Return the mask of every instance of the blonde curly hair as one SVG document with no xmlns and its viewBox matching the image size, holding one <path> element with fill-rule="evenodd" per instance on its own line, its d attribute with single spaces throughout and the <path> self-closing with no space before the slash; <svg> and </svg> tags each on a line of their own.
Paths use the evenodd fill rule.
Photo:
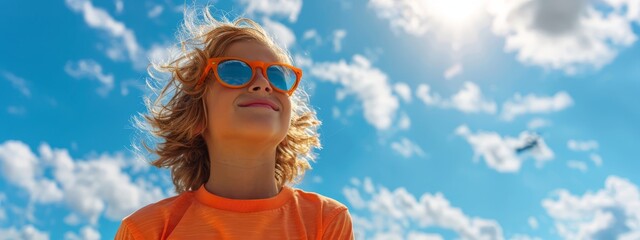
<svg viewBox="0 0 640 240">
<path fill-rule="evenodd" d="M 146 84 L 157 97 L 152 101 L 149 95 L 143 98 L 149 113 L 140 115 L 143 119 L 136 119 L 136 127 L 149 134 L 152 139 L 160 140 L 155 147 L 150 147 L 144 139 L 140 142 L 149 153 L 158 155 L 150 164 L 159 168 L 169 168 L 176 193 L 196 190 L 209 179 L 210 163 L 207 147 L 201 131 L 196 132 L 208 123 L 204 97 L 206 87 L 196 84 L 204 69 L 208 58 L 224 56 L 226 49 L 234 42 L 246 40 L 256 41 L 270 48 L 283 63 L 291 64 L 292 60 L 289 54 L 274 42 L 260 25 L 250 19 L 240 18 L 231 22 L 225 18 L 217 20 L 212 16 L 207 5 L 202 12 L 203 20 L 193 9 L 185 11 L 185 20 L 179 33 L 180 49 L 163 61 L 152 62 L 148 70 L 151 79 Z M 300 181 L 306 170 L 311 169 L 309 162 L 316 160 L 312 148 L 321 148 L 319 137 L 317 130 L 321 123 L 317 118 L 315 111 L 308 106 L 308 95 L 299 87 L 291 97 L 292 105 L 291 122 L 286 137 L 276 148 L 275 176 L 277 184 L 281 187 L 288 183 L 296 184 Z M 212 81 L 213 74 L 209 74 L 207 81 Z M 162 90 L 158 93 L 160 86 Z"/>
</svg>

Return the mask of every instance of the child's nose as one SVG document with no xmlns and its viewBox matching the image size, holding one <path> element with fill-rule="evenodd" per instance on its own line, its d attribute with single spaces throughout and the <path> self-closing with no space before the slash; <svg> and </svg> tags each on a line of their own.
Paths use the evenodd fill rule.
<svg viewBox="0 0 640 240">
<path fill-rule="evenodd" d="M 253 80 L 249 86 L 249 91 L 252 92 L 257 92 L 263 90 L 269 93 L 273 91 L 268 80 L 262 73 L 262 69 L 258 68 L 257 67 L 256 72 L 256 73 Z"/>
</svg>

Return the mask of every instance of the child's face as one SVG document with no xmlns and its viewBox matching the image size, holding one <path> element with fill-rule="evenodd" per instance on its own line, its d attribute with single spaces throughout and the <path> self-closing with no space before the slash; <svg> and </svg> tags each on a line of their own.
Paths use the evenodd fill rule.
<svg viewBox="0 0 640 240">
<path fill-rule="evenodd" d="M 289 96 L 285 93 L 275 91 L 270 85 L 266 77 L 262 75 L 262 69 L 258 69 L 250 84 L 243 88 L 233 89 L 222 86 L 219 82 L 210 78 L 206 84 L 208 88 L 205 98 L 208 112 L 208 126 L 205 132 L 205 139 L 216 141 L 251 141 L 262 144 L 266 143 L 271 144 L 275 147 L 283 140 L 289 129 L 291 113 L 291 104 Z M 269 48 L 258 42 L 252 41 L 240 41 L 230 45 L 225 52 L 225 56 L 242 58 L 267 62 L 279 62 L 278 58 Z M 278 111 L 259 105 L 241 106 L 255 100 L 269 101 L 277 106 Z"/>
</svg>

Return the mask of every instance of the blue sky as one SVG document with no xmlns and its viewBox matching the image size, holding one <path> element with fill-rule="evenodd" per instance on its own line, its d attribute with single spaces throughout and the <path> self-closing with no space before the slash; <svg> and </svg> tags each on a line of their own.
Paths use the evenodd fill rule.
<svg viewBox="0 0 640 240">
<path fill-rule="evenodd" d="M 232 18 L 245 15 L 261 23 L 274 38 L 291 52 L 296 64 L 304 70 L 302 87 L 310 94 L 310 100 L 324 124 L 319 128 L 323 149 L 317 150 L 318 160 L 297 187 L 331 197 L 349 206 L 358 239 L 640 239 L 640 165 L 636 152 L 640 137 L 640 109 L 635 98 L 640 91 L 640 2 L 636 0 L 506 1 L 501 0 L 401 1 L 372 0 L 364 1 L 237 0 L 212 2 L 212 12 Z M 0 239 L 112 239 L 122 217 L 150 203 L 174 195 L 167 170 L 152 169 L 134 156 L 131 145 L 139 136 L 132 124 L 132 118 L 145 110 L 141 97 L 148 95 L 145 66 L 152 60 L 164 57 L 176 42 L 175 35 L 183 19 L 182 1 L 65 0 L 40 2 L 8 1 L 0 11 L 0 124 Z"/>
</svg>

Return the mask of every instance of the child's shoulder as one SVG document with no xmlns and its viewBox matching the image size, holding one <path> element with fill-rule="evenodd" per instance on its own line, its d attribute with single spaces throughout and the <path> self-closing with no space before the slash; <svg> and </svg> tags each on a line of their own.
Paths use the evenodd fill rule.
<svg viewBox="0 0 640 240">
<path fill-rule="evenodd" d="M 193 197 L 191 192 L 184 192 L 182 194 L 166 198 L 156 202 L 147 205 L 134 212 L 128 216 L 123 219 L 130 222 L 137 223 L 154 221 L 163 222 L 165 221 L 181 209 L 187 207 L 191 201 Z"/>
<path fill-rule="evenodd" d="M 346 206 L 340 202 L 332 198 L 318 193 L 307 191 L 301 189 L 293 188 L 294 198 L 298 201 L 300 205 L 304 205 L 317 208 L 320 207 L 323 211 L 323 215 L 330 215 L 335 214 L 341 211 L 347 210 Z"/>
<path fill-rule="evenodd" d="M 128 232 L 129 235 L 135 236 L 139 239 L 160 239 L 166 231 L 165 227 L 180 218 L 181 212 L 183 213 L 189 206 L 193 198 L 191 192 L 184 192 L 179 195 L 163 199 L 157 202 L 146 205 L 123 219 L 121 228 L 123 232 Z"/>
</svg>

